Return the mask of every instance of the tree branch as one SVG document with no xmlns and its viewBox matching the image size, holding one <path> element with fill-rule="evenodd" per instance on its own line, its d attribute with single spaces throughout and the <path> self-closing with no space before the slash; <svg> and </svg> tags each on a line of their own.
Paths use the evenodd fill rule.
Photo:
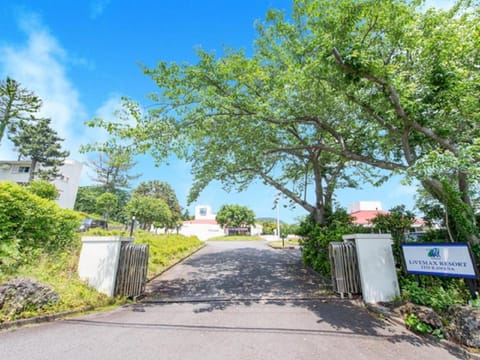
<svg viewBox="0 0 480 360">
<path fill-rule="evenodd" d="M 367 72 L 361 72 L 346 63 L 345 62 L 336 48 L 334 47 L 332 51 L 334 57 L 337 63 L 347 72 L 371 81 L 383 87 L 388 94 L 390 101 L 394 107 L 396 113 L 405 123 L 405 127 L 410 126 L 419 132 L 443 146 L 457 156 L 459 151 L 446 139 L 442 138 L 433 132 L 432 130 L 421 125 L 417 122 L 409 118 L 401 104 L 399 96 L 393 86 L 386 81 Z"/>
</svg>

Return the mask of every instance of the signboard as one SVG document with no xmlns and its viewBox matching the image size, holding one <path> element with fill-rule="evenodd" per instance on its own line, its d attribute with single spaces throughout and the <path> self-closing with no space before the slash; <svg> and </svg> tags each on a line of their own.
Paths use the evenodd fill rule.
<svg viewBox="0 0 480 360">
<path fill-rule="evenodd" d="M 409 244 L 402 244 L 402 247 L 407 273 L 414 274 L 431 275 L 452 277 L 473 278 L 477 277 L 476 269 L 471 256 L 468 244 L 464 243 L 421 243 Z"/>
</svg>

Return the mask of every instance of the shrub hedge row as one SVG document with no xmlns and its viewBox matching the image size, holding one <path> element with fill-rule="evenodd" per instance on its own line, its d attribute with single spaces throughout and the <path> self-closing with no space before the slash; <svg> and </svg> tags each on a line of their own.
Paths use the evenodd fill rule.
<svg viewBox="0 0 480 360">
<path fill-rule="evenodd" d="M 0 182 L 0 276 L 14 272 L 21 265 L 31 260 L 43 252 L 53 253 L 66 248 L 79 238 L 74 233 L 79 226 L 80 218 L 75 212 L 67 209 L 62 209 L 54 202 L 35 195 L 25 187 L 9 182 Z"/>
</svg>

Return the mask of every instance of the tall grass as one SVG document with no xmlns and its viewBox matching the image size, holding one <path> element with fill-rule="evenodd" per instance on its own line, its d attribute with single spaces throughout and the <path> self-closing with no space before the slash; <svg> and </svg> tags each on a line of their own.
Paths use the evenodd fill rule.
<svg viewBox="0 0 480 360">
<path fill-rule="evenodd" d="M 29 309 L 18 314 L 11 314 L 5 309 L 0 309 L 0 323 L 19 319 L 70 311 L 76 311 L 107 306 L 126 301 L 122 299 L 112 299 L 92 288 L 79 278 L 77 272 L 79 256 L 81 247 L 80 234 L 75 234 L 78 238 L 70 248 L 54 254 L 39 254 L 35 259 L 19 268 L 15 273 L 0 278 L 0 284 L 12 278 L 19 277 L 29 277 L 48 285 L 59 294 L 60 301 L 43 309 Z M 144 231 L 135 231 L 134 238 L 134 243 L 148 244 L 150 250 L 148 274 L 148 279 L 152 277 L 184 257 L 205 245 L 198 238 L 179 235 L 157 235 Z M 83 234 L 89 236 L 96 235 L 109 236 L 113 235 L 128 236 L 125 231 L 107 231 L 95 229 Z"/>
</svg>

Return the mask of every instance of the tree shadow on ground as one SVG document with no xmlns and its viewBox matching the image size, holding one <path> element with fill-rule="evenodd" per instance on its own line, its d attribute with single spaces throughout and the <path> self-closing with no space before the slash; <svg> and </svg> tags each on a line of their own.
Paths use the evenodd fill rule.
<svg viewBox="0 0 480 360">
<path fill-rule="evenodd" d="M 147 295 L 148 300 L 189 299 L 244 299 L 305 297 L 310 298 L 325 295 L 331 288 L 326 280 L 314 275 L 311 271 L 303 266 L 298 255 L 294 255 L 291 250 L 276 251 L 267 249 L 241 248 L 217 253 L 210 253 L 190 258 L 183 263 L 187 271 L 181 278 L 170 280 L 157 279 L 148 286 Z"/>
<path fill-rule="evenodd" d="M 142 304 L 133 307 L 134 311 L 140 311 L 145 306 L 161 306 L 169 303 L 194 302 L 202 303 L 202 306 L 194 307 L 193 313 L 222 311 L 232 306 L 248 306 L 259 303 L 281 306 L 291 306 L 305 309 L 315 314 L 320 332 L 326 332 L 319 327 L 325 322 L 341 336 L 353 335 L 384 338 L 391 343 L 407 342 L 415 346 L 442 346 L 457 357 L 461 355 L 457 347 L 451 346 L 447 343 L 435 343 L 430 339 L 420 337 L 405 330 L 400 331 L 387 321 L 371 315 L 366 309 L 349 301 L 342 301 L 331 292 L 330 282 L 302 265 L 299 253 L 291 250 L 278 250 L 251 248 L 240 248 L 220 252 L 201 254 L 185 261 L 182 265 L 186 269 L 181 278 L 169 280 L 158 278 L 148 286 L 147 295 Z"/>
</svg>

